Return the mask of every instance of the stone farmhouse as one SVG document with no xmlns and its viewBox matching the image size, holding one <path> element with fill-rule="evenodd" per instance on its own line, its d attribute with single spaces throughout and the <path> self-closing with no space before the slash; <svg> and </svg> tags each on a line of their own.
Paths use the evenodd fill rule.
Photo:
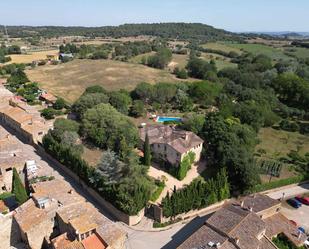
<svg viewBox="0 0 309 249">
<path fill-rule="evenodd" d="M 4 130 L 5 129 L 0 128 L 0 193 L 10 191 L 12 190 L 12 174 L 14 166 L 18 171 L 21 171 L 24 165 L 24 160 L 22 156 L 21 157 L 22 152 L 21 148 L 19 144 L 12 135 L 11 135 Z"/>
<path fill-rule="evenodd" d="M 26 103 L 15 97 L 11 97 L 10 99 L 4 102 L 0 103 L 0 122 L 4 125 L 15 131 L 29 143 L 36 143 L 41 142 L 42 138 L 48 131 L 52 126 L 52 125 L 47 122 L 41 117 L 39 112 L 33 107 L 26 104 Z"/>
<path fill-rule="evenodd" d="M 139 133 L 141 141 L 141 148 L 145 140 L 146 134 L 148 135 L 151 151 L 154 159 L 161 160 L 165 161 L 174 166 L 178 166 L 184 158 L 190 152 L 195 152 L 195 161 L 197 162 L 200 160 L 203 144 L 204 141 L 202 139 L 192 132 L 176 129 L 175 127 L 166 125 L 149 125 L 139 129 Z"/>
<path fill-rule="evenodd" d="M 77 193 L 72 190 L 70 185 L 61 180 L 56 179 L 49 181 L 36 183 L 31 185 L 32 198 L 15 210 L 14 219 L 18 226 L 21 240 L 28 246 L 33 249 L 39 249 L 45 247 L 56 249 L 69 249 L 73 248 L 90 249 L 94 248 L 101 249 L 109 248 L 110 249 L 119 249 L 124 248 L 124 242 L 127 234 L 114 223 L 101 214 L 96 208 Z"/>
<path fill-rule="evenodd" d="M 277 249 L 277 246 L 273 243 L 271 239 L 279 234 L 283 234 L 296 246 L 301 246 L 306 239 L 305 235 L 299 232 L 297 227 L 290 223 L 288 219 L 280 213 L 281 202 L 264 195 L 256 194 L 251 196 L 245 197 L 242 201 L 229 204 L 220 209 L 207 219 L 203 226 L 196 231 L 177 248 L 180 249 L 198 248 L 209 249 L 217 248 L 224 249 Z"/>
</svg>

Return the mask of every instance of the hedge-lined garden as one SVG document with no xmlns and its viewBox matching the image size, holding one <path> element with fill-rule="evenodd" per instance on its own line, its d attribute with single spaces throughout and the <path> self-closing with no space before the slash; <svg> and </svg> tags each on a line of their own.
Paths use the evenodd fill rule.
<svg viewBox="0 0 309 249">
<path fill-rule="evenodd" d="M 166 217 L 174 217 L 179 214 L 184 213 L 189 211 L 203 208 L 222 200 L 229 198 L 230 193 L 227 175 L 225 168 L 222 168 L 219 172 L 215 178 L 205 181 L 202 179 L 198 179 L 194 180 L 191 184 L 184 188 L 175 191 L 170 195 L 168 194 L 162 201 L 163 215 Z"/>
</svg>

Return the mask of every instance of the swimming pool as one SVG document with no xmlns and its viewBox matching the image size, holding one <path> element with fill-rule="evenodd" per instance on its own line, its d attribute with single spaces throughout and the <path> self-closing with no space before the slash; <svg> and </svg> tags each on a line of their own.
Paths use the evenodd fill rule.
<svg viewBox="0 0 309 249">
<path fill-rule="evenodd" d="M 169 117 L 159 116 L 156 118 L 156 122 L 158 122 L 163 123 L 168 121 L 181 122 L 182 120 L 181 118 L 177 117 Z"/>
</svg>

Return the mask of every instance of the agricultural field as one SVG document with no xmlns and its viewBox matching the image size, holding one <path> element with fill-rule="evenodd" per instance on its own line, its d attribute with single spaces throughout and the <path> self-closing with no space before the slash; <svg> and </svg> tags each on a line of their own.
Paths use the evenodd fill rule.
<svg viewBox="0 0 309 249">
<path fill-rule="evenodd" d="M 145 58 L 143 57 L 147 58 L 147 57 L 155 54 L 155 52 L 148 52 L 150 53 L 146 53 L 138 55 L 129 59 L 129 62 L 134 63 L 141 64 L 142 60 L 142 58 Z"/>
<path fill-rule="evenodd" d="M 309 153 L 309 137 L 301 134 L 297 132 L 289 132 L 281 130 L 276 130 L 272 128 L 261 128 L 257 138 L 261 141 L 256 147 L 256 151 L 262 149 L 266 152 L 265 157 L 272 159 L 278 159 L 287 155 L 290 151 L 295 150 L 293 151 L 298 151 L 301 156 L 303 156 L 307 153 Z"/>
<path fill-rule="evenodd" d="M 26 54 L 16 54 L 10 55 L 11 59 L 13 59 L 6 64 L 17 63 L 31 63 L 34 61 L 39 60 L 43 60 L 47 59 L 47 55 L 57 55 L 59 51 L 57 50 L 49 50 L 45 51 L 33 52 Z"/>
<path fill-rule="evenodd" d="M 202 45 L 203 48 L 218 50 L 220 50 L 224 52 L 235 52 L 239 54 L 243 53 L 242 52 L 241 49 L 231 46 L 230 46 L 227 44 L 222 43 L 218 42 L 214 43 L 207 43 Z"/>
<path fill-rule="evenodd" d="M 189 56 L 187 55 L 173 54 L 172 61 L 170 62 L 168 67 L 171 69 L 172 69 L 176 68 L 174 67 L 185 68 L 188 62 L 189 58 Z"/>
<path fill-rule="evenodd" d="M 213 53 L 203 53 L 202 52 L 202 56 L 200 57 L 209 62 L 211 59 L 215 60 L 216 64 L 218 70 L 220 70 L 227 67 L 237 67 L 237 64 L 230 62 L 230 58 L 224 57 L 224 56 Z"/>
<path fill-rule="evenodd" d="M 264 54 L 268 56 L 274 60 L 275 61 L 277 61 L 281 59 L 284 60 L 289 60 L 293 59 L 293 58 L 283 53 L 285 52 L 280 48 L 276 48 L 269 46 L 261 44 L 247 44 L 231 43 L 227 43 L 228 46 L 245 51 L 251 53 L 255 55 L 260 54 Z"/>
<path fill-rule="evenodd" d="M 299 59 L 302 59 L 309 58 L 309 50 L 308 48 L 296 47 L 287 47 L 289 48 L 285 48 L 285 52 L 289 55 L 294 56 Z"/>
<path fill-rule="evenodd" d="M 277 130 L 270 128 L 262 128 L 258 134 L 258 138 L 260 142 L 255 149 L 259 154 L 262 150 L 266 153 L 262 155 L 263 160 L 267 163 L 273 164 L 271 162 L 278 164 L 278 160 L 279 158 L 287 156 L 288 153 L 292 151 L 298 151 L 301 156 L 303 156 L 307 153 L 309 153 L 309 137 L 301 134 L 297 132 L 289 132 L 281 130 Z M 293 177 L 298 175 L 298 174 L 291 165 L 285 164 L 281 164 L 280 174 L 278 177 L 267 174 L 260 174 L 261 180 L 264 183 L 271 181 Z"/>
<path fill-rule="evenodd" d="M 156 69 L 141 65 L 110 60 L 79 60 L 77 59 L 67 63 L 58 65 L 50 65 L 40 66 L 34 69 L 25 70 L 30 80 L 39 83 L 40 87 L 56 95 L 64 98 L 71 103 L 75 101 L 87 87 L 96 84 L 100 85 L 109 90 L 118 90 L 123 88 L 125 89 L 132 90 L 138 83 L 143 82 L 155 83 L 158 82 L 171 82 L 184 81 L 178 79 L 167 71 Z"/>
</svg>

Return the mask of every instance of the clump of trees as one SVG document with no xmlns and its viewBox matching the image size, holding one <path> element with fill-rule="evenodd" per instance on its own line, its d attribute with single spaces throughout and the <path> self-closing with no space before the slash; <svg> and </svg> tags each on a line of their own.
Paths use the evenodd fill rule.
<svg viewBox="0 0 309 249">
<path fill-rule="evenodd" d="M 147 64 L 148 66 L 160 69 L 164 69 L 172 59 L 172 53 L 170 49 L 166 48 L 162 48 L 158 50 L 156 54 L 147 58 Z"/>
<path fill-rule="evenodd" d="M 19 46 L 15 45 L 14 45 L 7 47 L 5 45 L 1 45 L 0 48 L 0 63 L 5 63 L 10 61 L 12 59 L 7 55 L 14 54 L 21 54 L 21 50 Z"/>
<path fill-rule="evenodd" d="M 87 109 L 91 108 L 101 103 L 109 103 L 109 96 L 107 95 L 107 91 L 100 86 L 95 85 L 95 86 L 88 87 L 78 100 L 72 105 L 72 110 L 78 117 L 80 119 L 82 118 Z"/>
<path fill-rule="evenodd" d="M 46 151 L 80 177 L 86 184 L 94 189 L 105 199 L 111 203 L 120 210 L 130 215 L 135 215 L 146 205 L 152 194 L 154 188 L 154 183 L 146 174 L 147 168 L 139 163 L 139 157 L 131 150 L 126 150 L 126 153 L 116 153 L 110 150 L 103 153 L 102 158 L 98 165 L 97 169 L 88 165 L 88 163 L 81 158 L 81 152 L 76 146 L 76 135 L 79 128 L 79 124 L 70 120 L 61 119 L 56 120 L 54 129 L 44 136 L 43 141 L 43 145 Z"/>
<path fill-rule="evenodd" d="M 187 65 L 188 75 L 191 77 L 199 79 L 209 79 L 209 76 L 211 76 L 211 73 L 216 73 L 217 71 L 215 61 L 211 60 L 212 61 L 208 62 L 195 56 L 192 56 Z"/>
<path fill-rule="evenodd" d="M 108 148 L 116 152 L 119 152 L 127 149 L 128 148 L 134 148 L 138 141 L 138 133 L 137 129 L 134 124 L 130 121 L 128 117 L 118 112 L 115 108 L 108 104 L 99 104 L 92 108 L 87 110 L 83 116 L 82 123 L 82 132 L 85 137 L 93 142 L 97 146 L 104 149 Z"/>
<path fill-rule="evenodd" d="M 152 44 L 148 42 L 144 41 L 136 41 L 134 42 L 126 42 L 123 44 L 122 44 L 115 46 L 115 49 L 114 56 L 119 58 L 120 57 L 125 59 L 126 60 L 137 55 L 147 53 L 152 51 Z"/>
<path fill-rule="evenodd" d="M 251 189 L 260 182 L 258 173 L 258 169 L 254 162 L 253 155 L 254 148 L 257 142 L 256 138 L 256 134 L 253 129 L 249 126 L 241 124 L 235 120 L 225 120 L 219 113 L 211 113 L 206 116 L 206 121 L 201 134 L 206 142 L 207 150 L 205 151 L 206 155 L 209 160 L 209 165 L 221 168 L 226 167 L 229 177 L 232 192 L 237 195 Z"/>
<path fill-rule="evenodd" d="M 174 217 L 179 214 L 187 212 L 191 210 L 200 209 L 207 206 L 228 198 L 230 196 L 228 179 L 226 169 L 222 168 L 214 179 L 210 179 L 206 181 L 202 179 L 197 179 L 192 182 L 187 186 L 179 190 L 175 190 L 170 196 L 169 192 L 166 197 L 162 200 L 161 204 L 163 209 L 163 215 L 166 217 Z"/>
</svg>

